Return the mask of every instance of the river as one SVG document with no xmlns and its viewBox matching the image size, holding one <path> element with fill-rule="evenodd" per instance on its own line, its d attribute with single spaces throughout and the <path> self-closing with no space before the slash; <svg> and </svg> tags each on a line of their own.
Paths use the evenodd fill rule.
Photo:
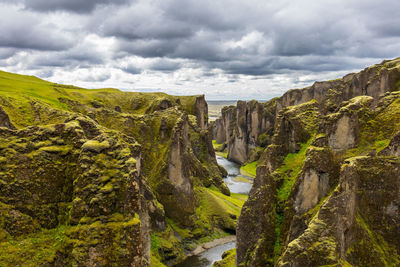
<svg viewBox="0 0 400 267">
<path fill-rule="evenodd" d="M 234 193 L 244 194 L 248 195 L 251 188 L 253 179 L 240 174 L 240 165 L 226 159 L 226 158 L 216 155 L 218 164 L 224 167 L 228 171 L 228 176 L 224 180 L 231 192 Z M 214 262 L 222 259 L 222 253 L 235 247 L 237 242 L 233 241 L 209 249 L 197 255 L 191 256 L 181 263 L 174 267 L 210 267 Z"/>
<path fill-rule="evenodd" d="M 224 178 L 224 182 L 225 182 L 232 193 L 235 193 L 248 195 L 250 190 L 252 186 L 253 179 L 240 174 L 240 165 L 237 164 L 221 156 L 216 155 L 216 157 L 218 164 L 225 168 L 228 173 L 228 177 Z"/>
</svg>

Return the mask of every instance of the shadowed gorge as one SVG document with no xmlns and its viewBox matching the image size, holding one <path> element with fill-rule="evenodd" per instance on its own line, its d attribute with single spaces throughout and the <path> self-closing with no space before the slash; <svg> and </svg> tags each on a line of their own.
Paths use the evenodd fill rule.
<svg viewBox="0 0 400 267">
<path fill-rule="evenodd" d="M 337 80 L 316 83 L 307 88 L 290 90 L 283 95 L 265 102 L 238 101 L 236 106 L 222 107 L 220 119 L 208 121 L 208 105 L 203 95 L 189 96 L 173 96 L 162 93 L 123 92 L 116 89 L 88 89 L 48 82 L 35 77 L 0 71 L 0 266 L 189 266 L 290 266 L 396 266 L 400 264 L 400 183 L 400 91 L 400 58 L 383 62 Z M 213 262 L 201 260 L 208 256 Z"/>
<path fill-rule="evenodd" d="M 400 248 L 397 238 L 400 234 L 399 211 L 400 198 L 398 156 L 399 107 L 400 59 L 395 59 L 367 68 L 359 73 L 347 75 L 334 81 L 317 82 L 309 88 L 290 90 L 282 96 L 263 103 L 239 101 L 237 105 L 224 108 L 221 116 L 212 126 L 218 149 L 227 153 L 227 157 L 242 164 L 257 162 L 257 175 L 247 201 L 244 205 L 237 225 L 236 265 L 241 266 L 396 266 L 400 263 Z"/>
<path fill-rule="evenodd" d="M 400 267 L 400 32 L 400 0 L 296 0 L 197 1 L 189 0 L 0 0 L 0 267 L 361 267 Z"/>
<path fill-rule="evenodd" d="M 160 93 L 151 94 L 127 93 L 112 89 L 89 90 L 76 87 L 50 83 L 33 77 L 1 72 L 0 79 L 1 130 L 0 157 L 1 246 L 0 265 L 14 265 L 23 264 L 27 266 L 49 265 L 62 266 L 77 265 L 160 266 L 164 263 L 170 265 L 184 259 L 186 253 L 201 243 L 235 232 L 237 218 L 244 200 L 235 200 L 222 180 L 222 174 L 216 161 L 210 135 L 207 130 L 207 105 L 203 96 L 175 97 Z"/>
</svg>

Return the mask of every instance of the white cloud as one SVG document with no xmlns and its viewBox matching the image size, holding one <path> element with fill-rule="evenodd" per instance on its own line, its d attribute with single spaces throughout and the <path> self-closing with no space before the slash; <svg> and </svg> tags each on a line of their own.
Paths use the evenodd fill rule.
<svg viewBox="0 0 400 267">
<path fill-rule="evenodd" d="M 400 18 L 396 13 L 400 8 L 398 0 L 334 0 L 314 1 L 308 0 L 292 1 L 288 0 L 274 1 L 253 0 L 245 1 L 224 0 L 220 1 L 170 0 L 119 0 L 115 2 L 107 0 L 73 1 L 60 0 L 52 1 L 2 0 L 0 4 L 0 68 L 15 72 L 37 75 L 56 82 L 74 84 L 90 88 L 103 87 L 114 87 L 126 90 L 163 91 L 173 94 L 194 94 L 205 93 L 209 99 L 263 99 L 278 95 L 290 88 L 307 86 L 316 80 L 332 79 L 381 61 L 385 58 L 396 58 L 400 49 Z"/>
</svg>

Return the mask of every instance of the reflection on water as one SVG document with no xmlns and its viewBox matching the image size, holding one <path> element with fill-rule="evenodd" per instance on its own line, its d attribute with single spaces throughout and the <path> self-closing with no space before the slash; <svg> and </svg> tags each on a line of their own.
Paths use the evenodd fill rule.
<svg viewBox="0 0 400 267">
<path fill-rule="evenodd" d="M 222 259 L 222 253 L 235 247 L 236 243 L 235 241 L 221 245 L 217 246 L 206 251 L 198 255 L 189 257 L 183 262 L 175 266 L 178 267 L 211 267 L 214 262 Z"/>
<path fill-rule="evenodd" d="M 218 164 L 222 166 L 227 170 L 228 174 L 228 175 L 224 180 L 231 192 L 234 193 L 244 194 L 248 195 L 252 185 L 251 183 L 253 179 L 242 175 L 240 175 L 240 165 L 228 160 L 225 158 L 220 156 L 216 156 Z M 247 182 L 235 181 L 234 178 L 238 176 L 240 176 L 245 178 L 249 180 L 249 182 Z"/>
</svg>

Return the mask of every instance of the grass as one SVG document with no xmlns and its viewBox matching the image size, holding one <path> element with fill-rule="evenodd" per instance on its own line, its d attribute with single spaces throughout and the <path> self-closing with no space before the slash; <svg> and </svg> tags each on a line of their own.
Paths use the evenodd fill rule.
<svg viewBox="0 0 400 267">
<path fill-rule="evenodd" d="M 283 176 L 283 182 L 282 186 L 278 189 L 277 194 L 277 205 L 284 205 L 290 194 L 293 186 L 296 180 L 302 169 L 306 156 L 306 150 L 310 145 L 313 138 L 310 138 L 308 142 L 304 144 L 301 144 L 301 148 L 298 153 L 290 153 L 285 157 L 284 162 L 282 166 L 276 170 L 279 173 Z M 282 223 L 283 215 L 277 212 L 276 215 L 276 227 L 275 229 L 276 239 L 274 247 L 274 261 L 276 262 L 280 255 L 280 248 L 281 250 L 280 241 L 281 227 Z"/>
<path fill-rule="evenodd" d="M 346 157 L 351 157 L 361 155 L 365 155 L 374 149 L 378 152 L 385 148 L 390 142 L 391 137 L 397 132 L 400 127 L 400 100 L 397 92 L 390 95 L 383 99 L 384 101 L 388 103 L 385 107 L 376 114 L 372 114 L 372 116 L 367 117 L 363 120 L 361 120 L 361 124 L 360 131 L 361 132 L 360 141 L 358 147 L 347 151 Z"/>
<path fill-rule="evenodd" d="M 190 230 L 182 227 L 171 219 L 167 217 L 167 229 L 161 233 L 152 233 L 151 238 L 152 266 L 162 266 L 159 250 L 168 250 L 174 249 L 180 259 L 184 259 L 184 249 L 188 250 L 192 250 L 201 244 L 233 234 L 224 230 L 229 228 L 234 229 L 236 225 L 236 221 L 240 213 L 242 206 L 249 196 L 245 195 L 232 193 L 230 197 L 223 194 L 215 187 L 207 188 L 195 186 L 195 190 L 198 201 L 198 206 L 196 213 L 198 220 L 196 220 L 194 229 Z M 231 216 L 233 215 L 237 218 L 235 219 Z M 183 243 L 185 247 L 183 249 Z"/>
<path fill-rule="evenodd" d="M 279 200 L 285 202 L 290 194 L 292 187 L 295 182 L 297 177 L 300 173 L 306 156 L 306 151 L 311 143 L 312 139 L 312 138 L 305 144 L 301 144 L 301 148 L 298 153 L 290 153 L 285 157 L 283 165 L 276 170 L 283 175 L 283 185 L 279 189 L 277 195 Z"/>
<path fill-rule="evenodd" d="M 276 263 L 280 255 L 280 236 L 282 221 L 282 214 L 280 214 L 276 213 L 276 226 L 275 230 L 276 238 L 274 248 L 274 263 Z"/>
<path fill-rule="evenodd" d="M 37 233 L 26 236 L 21 236 L 17 238 L 13 238 L 0 243 L 0 266 L 22 266 L 38 266 L 44 263 L 51 263 L 56 256 L 56 253 L 63 245 L 65 237 L 66 227 L 64 226 L 60 226 L 52 230 L 44 229 Z"/>
<path fill-rule="evenodd" d="M 212 140 L 212 143 L 214 150 L 220 152 L 223 146 L 223 144 L 219 144 L 215 141 L 217 140 Z"/>
<path fill-rule="evenodd" d="M 217 197 L 224 200 L 227 204 L 232 205 L 234 205 L 236 208 L 241 209 L 245 201 L 247 200 L 248 196 L 243 194 L 231 193 L 231 195 L 229 196 L 227 196 L 218 191 L 214 188 L 207 188 L 208 191 Z"/>
<path fill-rule="evenodd" d="M 366 235 L 369 236 L 365 240 L 371 248 L 379 257 L 386 266 L 398 266 L 400 263 L 400 256 L 397 252 L 395 248 L 386 242 L 384 238 L 380 235 L 372 230 L 364 218 L 359 214 L 357 214 L 356 219 L 357 224 L 364 230 Z"/>
<path fill-rule="evenodd" d="M 227 159 L 228 153 L 226 152 L 216 152 L 215 151 L 216 155 L 221 156 Z"/>
<path fill-rule="evenodd" d="M 243 175 L 248 176 L 254 178 L 256 177 L 256 172 L 258 161 L 253 161 L 255 162 L 248 163 L 240 168 L 240 173 Z"/>
<path fill-rule="evenodd" d="M 230 249 L 232 250 L 225 251 L 222 256 L 223 256 L 223 259 L 218 261 L 213 264 L 214 267 L 235 267 L 236 265 L 236 249 Z"/>
<path fill-rule="evenodd" d="M 97 103 L 111 110 L 118 106 L 125 112 L 136 114 L 143 114 L 154 105 L 165 99 L 174 104 L 179 97 L 182 108 L 190 114 L 194 114 L 193 106 L 196 100 L 196 96 L 181 96 L 177 97 L 168 95 L 164 93 L 151 93 L 123 92 L 113 88 L 93 89 L 86 89 L 68 85 L 62 85 L 49 82 L 33 76 L 27 76 L 0 71 L 0 104 L 10 116 L 10 120 L 16 127 L 20 128 L 32 125 L 42 124 L 59 123 L 64 121 L 69 114 L 64 112 L 72 111 L 86 107 L 92 107 L 92 103 Z M 32 105 L 32 103 L 40 103 L 40 117 L 37 112 Z M 53 113 L 54 109 L 60 111 L 57 116 L 49 116 Z M 138 104 L 134 107 L 132 103 Z"/>
<path fill-rule="evenodd" d="M 224 219 L 230 219 L 229 214 L 234 214 L 237 218 L 240 214 L 241 209 L 244 203 L 247 199 L 247 195 L 236 194 L 232 193 L 230 197 L 223 194 L 214 188 L 197 188 L 198 193 L 201 197 L 199 209 L 196 213 L 201 216 L 201 215 L 205 215 L 209 218 L 206 219 L 214 219 L 215 216 Z"/>
</svg>

